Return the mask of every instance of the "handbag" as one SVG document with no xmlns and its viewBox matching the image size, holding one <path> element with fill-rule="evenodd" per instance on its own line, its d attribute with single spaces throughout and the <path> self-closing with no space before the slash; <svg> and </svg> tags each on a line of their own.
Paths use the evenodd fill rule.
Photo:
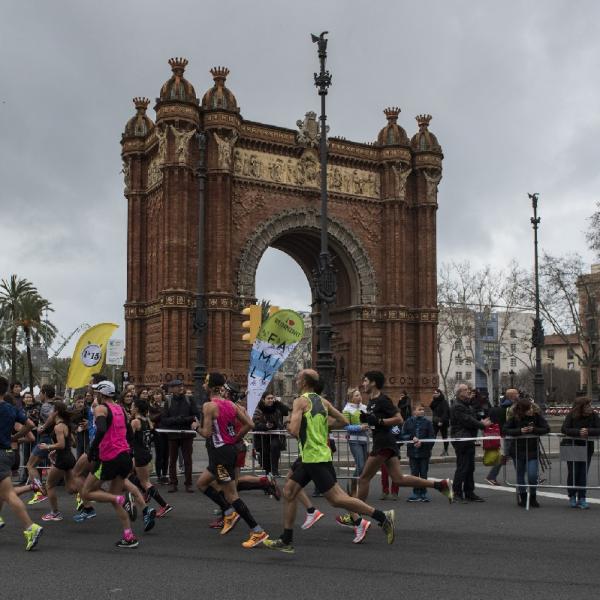
<svg viewBox="0 0 600 600">
<path fill-rule="evenodd" d="M 495 448 L 485 449 L 483 457 L 483 464 L 486 466 L 494 466 L 500 463 L 501 457 L 501 453 L 499 449 Z"/>
</svg>

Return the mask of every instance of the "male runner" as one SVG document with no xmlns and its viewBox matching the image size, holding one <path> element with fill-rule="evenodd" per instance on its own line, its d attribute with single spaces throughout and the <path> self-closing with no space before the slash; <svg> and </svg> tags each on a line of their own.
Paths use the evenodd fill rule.
<svg viewBox="0 0 600 600">
<path fill-rule="evenodd" d="M 225 378 L 221 373 L 209 373 L 206 385 L 209 395 L 209 401 L 203 404 L 203 422 L 199 434 L 206 438 L 209 462 L 207 469 L 201 474 L 197 482 L 197 487 L 224 511 L 224 521 L 221 536 L 227 533 L 235 526 L 241 515 L 251 530 L 249 539 L 241 544 L 246 548 L 255 547 L 268 538 L 268 534 L 257 524 L 243 500 L 239 498 L 235 484 L 236 444 L 253 426 L 253 422 L 241 407 L 221 397 L 222 389 L 225 384 Z M 244 425 L 236 435 L 235 426 L 236 419 Z M 218 491 L 211 485 L 215 480 L 223 491 Z M 196 421 L 193 426 L 198 430 L 200 424 Z"/>
<path fill-rule="evenodd" d="M 393 427 L 402 423 L 402 418 L 399 412 L 390 399 L 382 391 L 385 381 L 383 373 L 379 371 L 369 371 L 363 375 L 363 391 L 370 395 L 366 413 L 361 413 L 361 421 L 368 423 L 372 427 L 373 446 L 358 481 L 356 496 L 364 501 L 368 497 L 370 481 L 385 463 L 393 484 L 403 487 L 434 488 L 444 495 L 452 502 L 452 489 L 448 479 L 436 482 L 409 475 L 402 474 L 396 439 L 392 431 Z M 335 519 L 340 525 L 352 527 L 356 520 L 357 515 L 344 514 Z"/>
<path fill-rule="evenodd" d="M 31 550 L 36 546 L 43 531 L 42 527 L 32 522 L 23 503 L 17 495 L 13 487 L 11 477 L 12 467 L 14 460 L 13 451 L 11 447 L 11 441 L 15 441 L 24 436 L 34 427 L 34 423 L 27 418 L 22 408 L 19 409 L 4 400 L 8 389 L 8 380 L 0 376 L 0 510 L 4 502 L 8 504 L 25 529 L 24 533 L 26 544 L 26 550 Z M 16 422 L 24 425 L 17 434 L 11 435 Z M 4 527 L 4 521 L 0 516 L 0 528 Z"/>
<path fill-rule="evenodd" d="M 133 465 L 127 435 L 128 424 L 124 409 L 114 402 L 115 388 L 111 381 L 103 381 L 92 386 L 99 395 L 100 404 L 94 409 L 94 418 L 96 426 L 96 434 L 90 448 L 88 456 L 93 460 L 99 459 L 94 475 L 88 475 L 81 494 L 84 501 L 94 501 L 112 504 L 123 528 L 123 537 L 115 545 L 120 548 L 137 548 L 139 543 L 131 528 L 130 514 L 125 510 L 124 506 L 131 503 L 124 493 L 124 482 L 130 474 Z M 102 491 L 101 486 L 104 481 L 110 482 L 110 492 Z"/>
<path fill-rule="evenodd" d="M 293 553 L 293 531 L 298 493 L 312 480 L 317 488 L 331 505 L 373 517 L 381 526 L 390 545 L 394 540 L 394 511 L 381 511 L 370 506 L 361 500 L 348 495 L 337 482 L 328 440 L 330 425 L 346 426 L 348 423 L 344 416 L 314 391 L 319 383 L 319 377 L 316 371 L 307 368 L 298 374 L 297 383 L 302 395 L 294 400 L 289 429 L 290 434 L 298 438 L 301 461 L 285 484 L 283 493 L 284 501 L 284 530 L 279 539 L 264 541 L 266 547 L 288 553 Z M 371 523 L 365 519 L 357 518 L 355 525 L 355 543 L 362 541 Z"/>
</svg>

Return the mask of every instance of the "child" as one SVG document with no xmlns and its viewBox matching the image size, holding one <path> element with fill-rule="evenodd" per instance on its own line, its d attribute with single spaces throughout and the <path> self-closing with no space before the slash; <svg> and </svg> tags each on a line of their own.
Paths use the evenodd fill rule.
<svg viewBox="0 0 600 600">
<path fill-rule="evenodd" d="M 413 441 L 407 445 L 407 453 L 409 458 L 411 473 L 412 475 L 426 479 L 427 477 L 433 442 L 422 442 L 421 439 L 433 439 L 434 435 L 433 424 L 425 416 L 425 410 L 423 404 L 417 404 L 414 409 L 414 416 L 409 417 L 405 422 L 402 431 L 402 435 L 403 439 Z M 427 493 L 425 488 L 413 488 L 413 492 L 406 501 L 411 502 L 430 502 L 431 498 Z"/>
</svg>

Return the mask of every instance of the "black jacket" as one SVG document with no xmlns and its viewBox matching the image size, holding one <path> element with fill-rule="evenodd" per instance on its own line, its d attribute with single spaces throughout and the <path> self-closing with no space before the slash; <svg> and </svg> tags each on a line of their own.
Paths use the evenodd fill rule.
<svg viewBox="0 0 600 600">
<path fill-rule="evenodd" d="M 482 422 L 475 417 L 476 413 L 475 409 L 471 405 L 457 399 L 450 411 L 451 437 L 476 437 L 479 430 L 483 430 L 485 427 Z"/>
<path fill-rule="evenodd" d="M 283 429 L 283 418 L 289 414 L 289 408 L 279 401 L 275 401 L 271 406 L 266 406 L 264 402 L 261 399 L 253 416 L 253 419 L 256 431 L 264 431 L 279 430 Z"/>
<path fill-rule="evenodd" d="M 546 420 L 540 413 L 535 412 L 530 416 L 526 416 L 519 418 L 513 415 L 510 419 L 506 421 L 503 432 L 507 436 L 515 437 L 510 447 L 510 454 L 513 460 L 522 459 L 525 455 L 528 460 L 537 458 L 539 453 L 539 437 L 527 437 L 530 436 L 538 436 L 548 434 L 550 429 Z M 522 434 L 521 429 L 531 424 L 533 425 L 533 431 L 528 434 Z M 521 436 L 526 436 L 521 439 L 517 439 Z"/>
<path fill-rule="evenodd" d="M 170 400 L 167 400 L 163 409 L 160 421 L 161 428 L 182 430 L 185 429 L 190 429 L 191 425 L 195 419 L 200 420 L 200 416 L 195 402 L 193 398 L 188 398 L 183 395 L 173 395 Z"/>
<path fill-rule="evenodd" d="M 574 418 L 572 414 L 568 414 L 565 419 L 561 428 L 563 434 L 572 438 L 580 438 L 576 440 L 568 439 L 563 439 L 560 445 L 567 446 L 587 446 L 588 455 L 592 455 L 594 451 L 594 441 L 579 437 L 581 428 L 588 428 L 588 438 L 600 437 L 600 416 L 594 412 L 591 415 Z"/>
<path fill-rule="evenodd" d="M 450 407 L 448 402 L 442 393 L 438 397 L 433 399 L 430 405 L 431 410 L 433 419 L 431 420 L 435 423 L 441 423 L 446 426 L 450 421 Z"/>
</svg>

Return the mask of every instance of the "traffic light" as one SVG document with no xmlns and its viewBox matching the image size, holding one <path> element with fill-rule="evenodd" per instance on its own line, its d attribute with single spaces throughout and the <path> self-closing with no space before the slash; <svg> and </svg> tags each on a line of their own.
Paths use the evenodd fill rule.
<svg viewBox="0 0 600 600">
<path fill-rule="evenodd" d="M 248 317 L 248 320 L 246 320 L 242 323 L 242 327 L 248 332 L 243 334 L 242 339 L 249 344 L 253 344 L 257 336 L 261 326 L 262 321 L 261 308 L 259 305 L 251 305 L 243 309 L 242 314 Z"/>
</svg>

